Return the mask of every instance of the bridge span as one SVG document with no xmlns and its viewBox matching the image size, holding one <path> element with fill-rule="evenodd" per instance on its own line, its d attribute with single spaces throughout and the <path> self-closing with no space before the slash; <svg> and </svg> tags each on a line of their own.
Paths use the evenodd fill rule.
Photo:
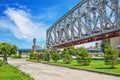
<svg viewBox="0 0 120 80">
<path fill-rule="evenodd" d="M 59 19 L 48 29 L 47 28 L 46 39 L 47 37 L 46 41 L 47 47 L 56 47 L 60 48 L 74 45 L 81 44 L 94 41 L 110 38 L 120 36 L 120 3 L 119 5 L 120 0 L 83 0 L 79 3 L 64 15 Z"/>
</svg>

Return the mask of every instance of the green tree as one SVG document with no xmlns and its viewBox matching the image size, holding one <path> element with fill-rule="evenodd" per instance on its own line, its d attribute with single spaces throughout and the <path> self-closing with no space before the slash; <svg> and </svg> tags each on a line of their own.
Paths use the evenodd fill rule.
<svg viewBox="0 0 120 80">
<path fill-rule="evenodd" d="M 70 46 L 65 48 L 68 52 L 69 54 L 73 56 L 74 54 L 75 56 L 75 48 L 73 46 Z"/>
<path fill-rule="evenodd" d="M 84 48 L 78 48 L 77 50 L 76 48 L 77 58 L 77 62 L 81 65 L 89 65 L 91 60 L 89 55 L 86 49 Z"/>
<path fill-rule="evenodd" d="M 68 64 L 72 61 L 72 55 L 74 55 L 74 47 L 66 47 L 68 48 L 64 48 L 64 50 L 62 52 L 62 57 L 64 62 Z"/>
<path fill-rule="evenodd" d="M 51 53 L 53 52 L 46 50 L 45 53 L 45 62 L 46 60 L 48 64 L 49 63 L 51 59 Z"/>
<path fill-rule="evenodd" d="M 106 65 L 111 65 L 112 68 L 119 63 L 118 60 L 118 52 L 116 50 L 109 46 L 110 47 L 105 48 L 104 54 L 105 62 Z"/>
<path fill-rule="evenodd" d="M 104 39 L 106 40 L 102 40 L 101 44 L 101 48 L 103 52 L 106 50 L 104 49 L 110 46 L 110 39 Z"/>
<path fill-rule="evenodd" d="M 32 59 L 33 61 L 34 57 L 33 50 L 31 50 L 29 55 L 29 59 Z"/>
<path fill-rule="evenodd" d="M 64 55 L 63 61 L 67 64 L 69 64 L 72 60 L 72 56 L 68 53 L 66 52 Z"/>
<path fill-rule="evenodd" d="M 60 54 L 56 51 L 55 51 L 51 53 L 51 56 L 55 63 L 56 62 L 58 62 L 56 61 L 60 59 Z"/>
<path fill-rule="evenodd" d="M 11 46 L 10 50 L 9 55 L 13 54 L 17 54 L 18 48 L 16 45 L 11 45 Z"/>
<path fill-rule="evenodd" d="M 38 61 L 41 60 L 45 60 L 45 56 L 46 56 L 45 52 L 39 52 L 38 55 Z"/>
<path fill-rule="evenodd" d="M 0 54 L 3 54 L 3 61 L 6 65 L 7 63 L 7 56 L 13 54 L 15 54 L 17 51 L 17 47 L 14 45 L 12 45 L 8 43 L 1 43 L 0 46 Z M 15 48 L 15 49 L 14 50 L 14 48 Z"/>
</svg>

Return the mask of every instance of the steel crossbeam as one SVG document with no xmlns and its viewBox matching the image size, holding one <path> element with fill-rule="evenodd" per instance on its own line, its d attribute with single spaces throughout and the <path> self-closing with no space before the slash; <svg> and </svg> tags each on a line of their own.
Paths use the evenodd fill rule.
<svg viewBox="0 0 120 80">
<path fill-rule="evenodd" d="M 74 45 L 79 44 L 95 41 L 118 36 L 120 35 L 120 15 L 119 0 L 83 0 L 74 7 L 58 20 L 48 29 L 47 28 L 46 41 L 47 47 L 65 47 Z"/>
</svg>

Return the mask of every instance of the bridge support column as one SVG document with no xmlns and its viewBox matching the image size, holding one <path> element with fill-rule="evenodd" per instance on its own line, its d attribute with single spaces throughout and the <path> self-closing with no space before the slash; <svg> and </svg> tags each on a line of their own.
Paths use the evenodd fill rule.
<svg viewBox="0 0 120 80">
<path fill-rule="evenodd" d="M 118 54 L 119 52 L 119 58 L 120 56 L 120 37 L 113 37 L 115 38 L 110 38 L 110 42 L 112 47 L 115 48 L 117 48 Z"/>
</svg>

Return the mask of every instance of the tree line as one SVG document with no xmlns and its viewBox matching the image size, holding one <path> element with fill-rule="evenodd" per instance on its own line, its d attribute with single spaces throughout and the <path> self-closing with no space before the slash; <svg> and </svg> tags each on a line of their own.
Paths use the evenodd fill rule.
<svg viewBox="0 0 120 80">
<path fill-rule="evenodd" d="M 75 48 L 71 46 L 69 47 L 67 47 L 62 50 L 64 51 L 61 51 L 61 52 L 54 49 L 54 50 L 44 52 L 40 52 L 37 54 L 33 54 L 35 53 L 31 52 L 29 58 L 34 60 L 37 59 L 39 61 L 47 61 L 49 62 L 50 60 L 56 62 L 60 60 L 65 63 L 68 64 L 72 62 L 73 60 L 73 56 L 75 60 L 81 65 L 89 65 L 91 61 L 91 57 L 87 50 L 88 49 L 82 48 Z M 117 53 L 116 49 L 112 48 L 110 45 L 110 40 L 108 39 L 104 40 L 101 42 L 101 48 L 104 54 L 104 60 L 106 65 L 111 65 L 111 67 L 113 67 L 118 64 L 120 63 L 120 61 L 118 55 L 118 51 Z"/>
<path fill-rule="evenodd" d="M 33 53 L 32 50 L 29 56 L 29 58 L 35 60 L 36 59 L 37 61 L 37 58 L 39 62 L 41 59 L 41 61 L 45 60 L 46 61 L 51 60 L 55 62 L 56 62 L 61 59 L 64 63 L 68 64 L 72 62 L 73 56 L 77 57 L 76 58 L 76 59 L 80 65 L 89 65 L 90 61 L 90 56 L 85 48 L 76 48 L 76 49 L 73 47 L 66 47 L 68 48 L 63 48 L 65 49 L 61 52 L 55 50 L 51 51 L 41 52 L 37 53 Z"/>
</svg>

